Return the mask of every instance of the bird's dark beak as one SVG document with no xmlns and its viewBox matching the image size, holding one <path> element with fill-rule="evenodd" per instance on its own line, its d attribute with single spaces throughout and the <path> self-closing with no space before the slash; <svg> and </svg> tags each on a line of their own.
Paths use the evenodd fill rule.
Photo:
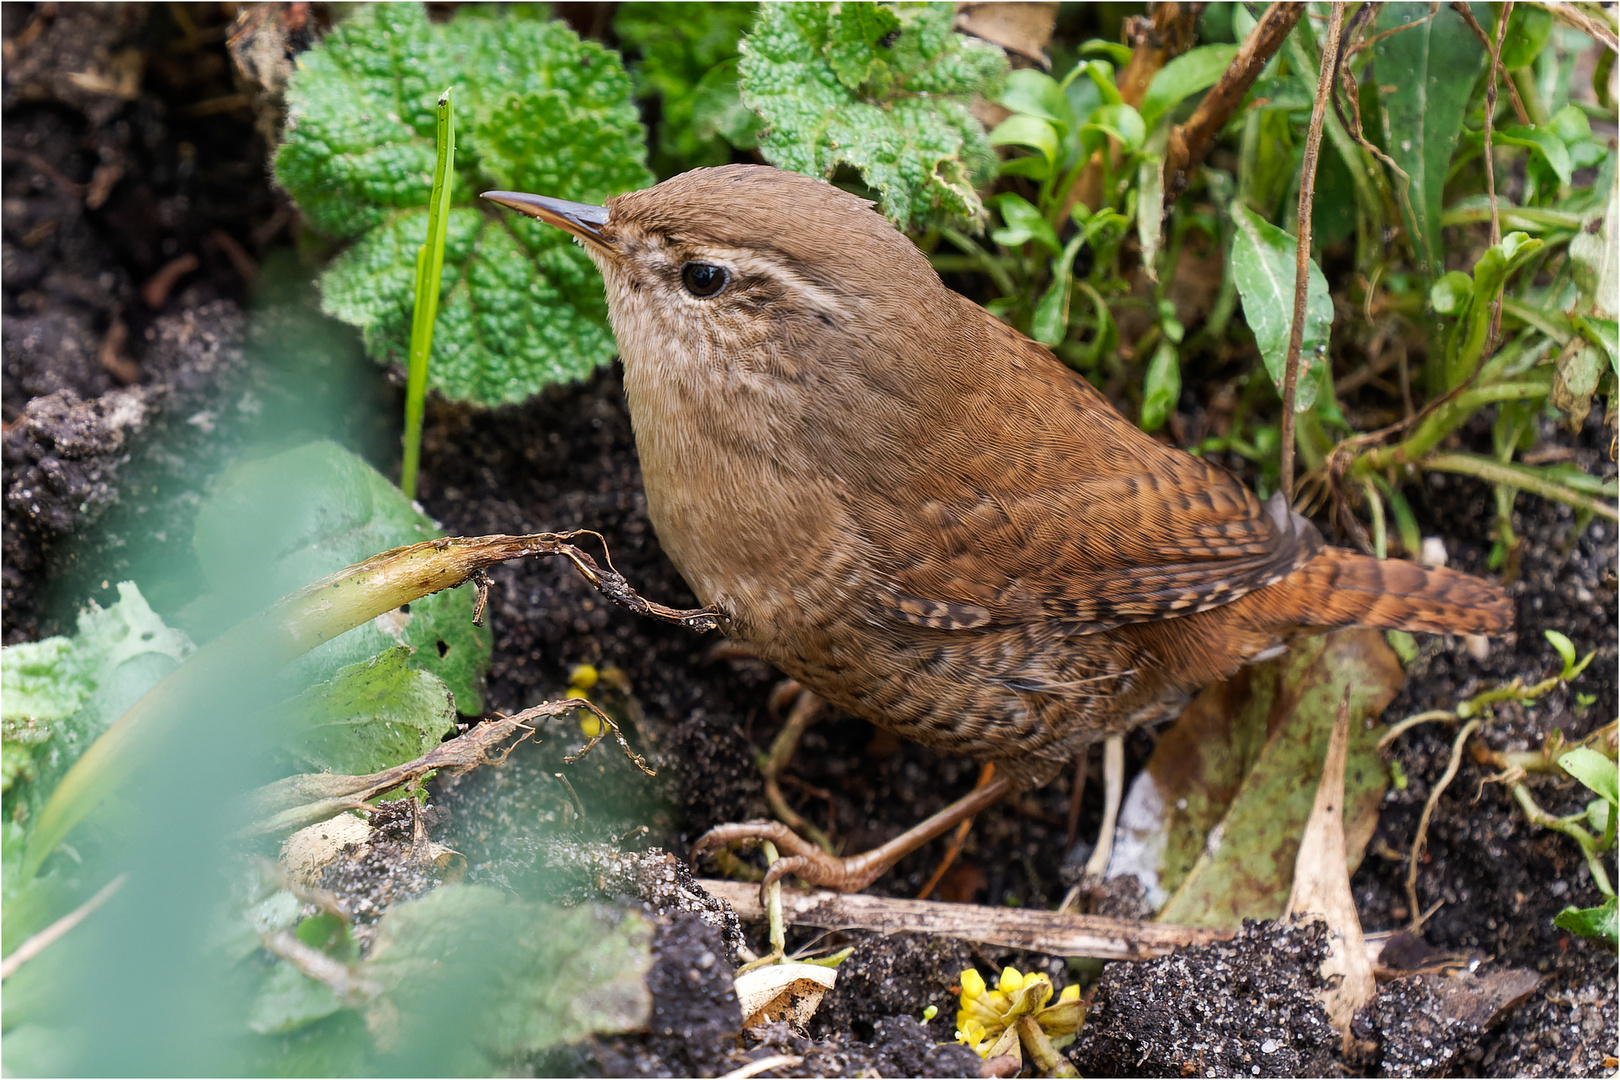
<svg viewBox="0 0 1620 1080">
<path fill-rule="evenodd" d="M 504 191 L 487 191 L 481 196 L 515 211 L 563 229 L 573 235 L 609 252 L 614 250 L 613 244 L 605 238 L 600 230 L 609 221 L 609 210 L 603 207 L 523 193 Z"/>
</svg>

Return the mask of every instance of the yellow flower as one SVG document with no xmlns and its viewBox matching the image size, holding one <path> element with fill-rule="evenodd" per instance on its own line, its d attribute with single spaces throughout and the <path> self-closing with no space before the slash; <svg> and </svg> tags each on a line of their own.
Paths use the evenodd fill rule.
<svg viewBox="0 0 1620 1080">
<path fill-rule="evenodd" d="M 1003 970 L 994 989 L 990 989 L 975 969 L 964 970 L 959 977 L 961 988 L 960 1008 L 957 1015 L 957 1039 L 985 1058 L 1021 1016 L 1031 1016 L 1054 1046 L 1060 1047 L 1073 1040 L 1083 1021 L 1084 1009 L 1080 1002 L 1078 985 L 1067 986 L 1053 1003 L 1054 988 L 1047 975 L 1037 972 L 1025 974 L 1010 966 Z"/>
</svg>

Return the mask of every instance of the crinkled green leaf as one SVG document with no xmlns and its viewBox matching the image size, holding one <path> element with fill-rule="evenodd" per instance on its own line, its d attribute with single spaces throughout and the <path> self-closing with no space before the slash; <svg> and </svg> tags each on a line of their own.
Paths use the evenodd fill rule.
<svg viewBox="0 0 1620 1080">
<path fill-rule="evenodd" d="M 1232 248 L 1232 273 L 1243 305 L 1244 317 L 1255 337 L 1267 369 L 1281 393 L 1294 308 L 1296 238 L 1261 218 L 1239 200 L 1232 204 L 1231 214 L 1235 227 Z M 1307 307 L 1296 389 L 1296 409 L 1303 412 L 1313 405 L 1333 321 L 1333 307 L 1325 278 L 1313 258 L 1308 261 Z"/>
<path fill-rule="evenodd" d="M 1404 677 L 1397 658 L 1377 630 L 1349 629 L 1296 640 L 1284 657 L 1248 667 L 1229 680 L 1207 688 L 1161 738 L 1146 768 L 1133 783 L 1121 810 L 1120 831 L 1108 876 L 1137 875 L 1163 921 L 1234 928 L 1245 918 L 1275 918 L 1281 913 L 1289 894 L 1300 837 L 1311 812 L 1330 732 L 1348 688 L 1350 703 L 1350 740 L 1345 779 L 1345 842 L 1352 872 L 1375 828 L 1388 774 L 1376 745 L 1383 727 L 1373 722 L 1399 689 Z"/>
<path fill-rule="evenodd" d="M 389 482 L 357 456 L 329 441 L 316 441 L 258 460 L 238 463 L 223 474 L 198 511 L 193 542 L 204 577 L 213 591 L 185 611 L 190 624 L 210 634 L 306 585 L 388 549 L 441 536 L 442 532 Z M 410 665 L 432 672 L 449 686 L 459 707 L 471 715 L 481 711 L 481 680 L 489 662 L 491 639 L 488 629 L 471 625 L 473 591 L 464 587 L 433 594 L 327 642 L 297 661 L 294 667 L 308 679 L 330 679 L 340 670 L 402 644 L 413 649 Z"/>
<path fill-rule="evenodd" d="M 283 740 L 300 770 L 364 776 L 409 761 L 428 752 L 456 727 L 456 709 L 445 684 L 434 674 L 408 666 L 409 650 L 399 646 L 366 661 L 343 668 L 332 679 L 309 688 L 290 703 L 291 721 Z"/>
<path fill-rule="evenodd" d="M 425 237 L 434 155 L 434 110 L 439 92 L 453 84 L 458 96 L 457 164 L 430 379 L 445 395 L 487 405 L 524 399 L 549 383 L 579 379 L 615 354 L 600 281 L 587 256 L 562 233 L 485 204 L 476 195 L 488 188 L 514 189 L 592 203 L 647 184 L 644 135 L 627 76 L 614 53 L 579 38 L 562 22 L 542 20 L 520 9 L 497 13 L 464 7 L 450 23 L 431 24 L 416 4 L 363 6 L 306 55 L 289 85 L 286 140 L 276 155 L 276 175 L 315 227 L 352 244 L 321 277 L 325 310 L 362 329 L 368 353 L 382 361 L 401 361 L 407 351 L 416 254 Z"/>
<path fill-rule="evenodd" d="M 4 742 L 4 789 L 9 795 L 16 780 L 43 780 L 46 789 L 110 723 L 189 655 L 193 648 L 185 634 L 170 628 L 152 611 L 134 582 L 119 582 L 117 602 L 104 609 L 93 601 L 78 616 L 76 634 L 0 649 L 0 728 Z"/>
<path fill-rule="evenodd" d="M 1236 44 L 1210 44 L 1195 48 L 1171 60 L 1155 74 L 1142 101 L 1140 112 L 1145 125 L 1151 129 L 1163 115 L 1187 97 L 1213 86 L 1231 63 L 1238 50 Z"/>
<path fill-rule="evenodd" d="M 1581 909 L 1571 906 L 1564 908 L 1554 919 L 1555 925 L 1584 937 L 1605 940 L 1612 948 L 1620 943 L 1620 902 L 1612 895 L 1600 907 Z"/>
<path fill-rule="evenodd" d="M 593 1034 L 629 1031 L 645 1025 L 652 1003 L 643 978 L 650 967 L 650 926 L 637 914 L 590 907 L 563 909 L 512 899 L 496 888 L 446 884 L 418 900 L 393 906 L 379 923 L 376 943 L 359 973 L 383 986 L 383 996 L 371 1011 L 385 1048 L 399 1054 L 441 1032 L 476 1042 L 499 1061 Z"/>
<path fill-rule="evenodd" d="M 727 143 L 744 149 L 755 144 L 759 119 L 742 105 L 737 88 L 737 42 L 756 17 L 756 3 L 668 3 L 632 2 L 619 5 L 614 18 L 614 31 L 625 49 L 638 49 L 642 57 L 629 68 L 639 97 L 659 97 L 661 102 L 654 157 L 660 174 L 666 176 L 695 167 L 719 165 L 731 159 Z"/>
<path fill-rule="evenodd" d="M 840 165 L 852 166 L 880 196 L 887 216 L 902 227 L 949 222 L 981 228 L 986 214 L 977 190 L 993 178 L 997 161 L 981 124 L 968 109 L 974 95 L 997 95 L 1007 66 L 1004 54 L 992 45 L 954 33 L 954 8 L 951 4 L 774 3 L 763 6 L 753 31 L 740 42 L 742 99 L 765 120 L 759 148 L 768 161 L 786 169 L 829 178 Z"/>
<path fill-rule="evenodd" d="M 1374 48 L 1385 150 L 1411 181 L 1402 201 L 1412 233 L 1414 251 L 1435 276 L 1444 268 L 1441 241 L 1442 193 L 1473 88 L 1486 60 L 1485 50 L 1461 16 L 1443 4 L 1431 19 L 1425 5 L 1385 4 L 1376 19 L 1377 32 L 1398 31 L 1379 38 Z M 1492 22 L 1487 4 L 1473 4 L 1478 21 Z M 1398 190 L 1404 185 L 1399 177 L 1392 178 Z M 1404 28 L 1422 19 L 1421 25 Z"/>
</svg>

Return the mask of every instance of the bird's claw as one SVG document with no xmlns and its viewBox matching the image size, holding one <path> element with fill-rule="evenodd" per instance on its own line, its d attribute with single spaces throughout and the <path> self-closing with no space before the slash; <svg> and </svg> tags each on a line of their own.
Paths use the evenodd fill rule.
<svg viewBox="0 0 1620 1080">
<path fill-rule="evenodd" d="M 762 889 L 790 874 L 797 876 L 813 887 L 829 888 L 841 892 L 859 891 L 869 885 L 888 868 L 863 856 L 840 858 L 831 855 L 778 822 L 763 820 L 718 825 L 699 838 L 693 846 L 692 860 L 731 843 L 746 841 L 771 841 L 783 855 L 767 869 Z"/>
</svg>

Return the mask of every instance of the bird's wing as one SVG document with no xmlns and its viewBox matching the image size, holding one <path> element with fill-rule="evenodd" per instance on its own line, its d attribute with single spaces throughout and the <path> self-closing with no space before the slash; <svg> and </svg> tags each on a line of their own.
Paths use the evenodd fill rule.
<svg viewBox="0 0 1620 1080">
<path fill-rule="evenodd" d="M 876 603 L 886 616 L 916 625 L 959 630 L 1054 619 L 1074 633 L 1091 633 L 1126 623 L 1171 617 L 1218 606 L 1279 580 L 1311 558 L 1322 546 L 1320 534 L 1278 497 L 1264 504 L 1227 470 L 1152 439 L 1125 420 L 1090 386 L 1052 364 L 1025 398 L 1032 403 L 1015 424 L 952 425 L 933 446 L 921 448 L 906 482 L 907 499 L 865 499 L 858 518 L 877 565 L 887 571 L 876 585 Z M 1013 433 L 991 441 L 988 431 Z"/>
</svg>

